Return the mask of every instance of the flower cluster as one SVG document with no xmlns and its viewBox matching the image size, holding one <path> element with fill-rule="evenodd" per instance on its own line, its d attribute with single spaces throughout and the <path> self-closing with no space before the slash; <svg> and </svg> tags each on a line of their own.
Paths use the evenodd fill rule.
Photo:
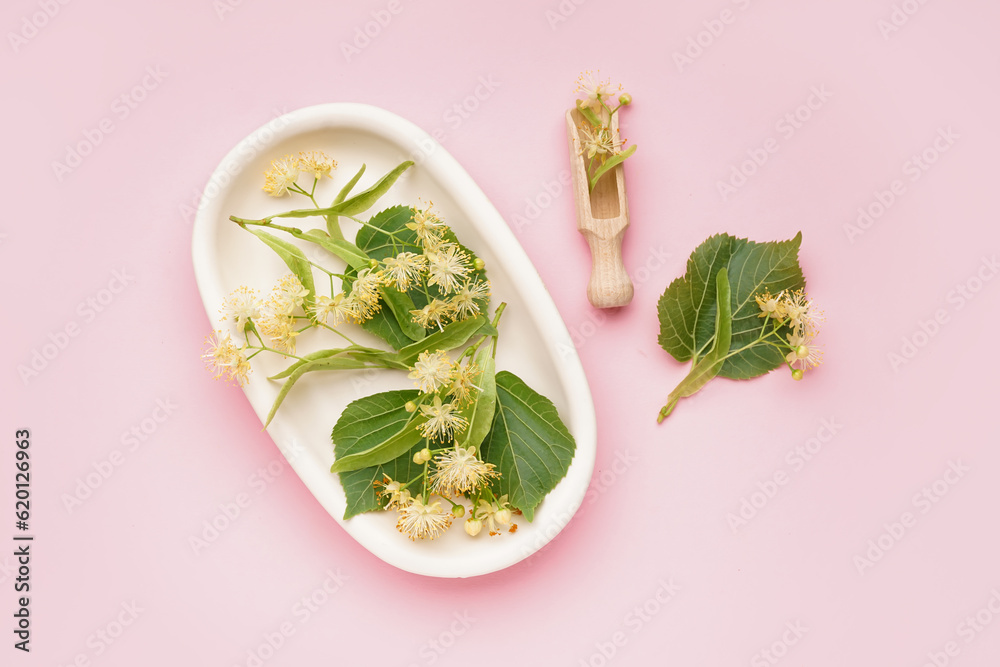
<svg viewBox="0 0 1000 667">
<path fill-rule="evenodd" d="M 208 367 L 214 374 L 214 379 L 225 379 L 242 386 L 248 381 L 248 375 L 251 369 L 245 352 L 246 346 L 239 348 L 233 343 L 229 334 L 217 331 L 206 339 L 208 349 L 203 355 Z"/>
<path fill-rule="evenodd" d="M 587 71 L 580 75 L 575 93 L 580 96 L 575 104 L 583 122 L 577 125 L 580 139 L 581 153 L 587 159 L 587 171 L 592 191 L 600 175 L 599 168 L 611 158 L 617 156 L 617 161 L 623 161 L 631 153 L 623 153 L 621 146 L 626 142 L 616 145 L 616 136 L 612 129 L 612 119 L 621 107 L 631 104 L 632 96 L 623 92 L 620 85 L 613 91 L 609 79 L 601 80 L 598 73 Z M 613 101 L 617 94 L 617 102 Z"/>
<path fill-rule="evenodd" d="M 307 152 L 301 152 L 298 157 L 288 155 L 272 161 L 270 166 L 265 172 L 265 183 L 262 189 L 268 194 L 275 197 L 280 197 L 286 194 L 289 190 L 296 191 L 306 194 L 296 183 L 301 173 L 305 172 L 313 175 L 316 180 L 324 176 L 332 177 L 330 172 L 337 167 L 337 163 L 321 151 L 312 150 Z"/>
<path fill-rule="evenodd" d="M 790 291 L 783 291 L 776 295 L 771 295 L 769 291 L 755 295 L 755 300 L 760 310 L 759 318 L 767 318 L 774 323 L 772 333 L 787 327 L 784 341 L 780 341 L 777 346 L 787 351 L 785 361 L 792 373 L 794 379 L 799 380 L 803 378 L 805 371 L 822 364 L 822 350 L 813 342 L 819 331 L 819 325 L 823 318 L 822 313 L 816 309 L 802 289 Z"/>
<path fill-rule="evenodd" d="M 409 218 L 393 218 L 394 228 L 344 215 L 380 234 L 377 242 L 363 248 L 344 239 L 335 217 L 324 230 L 280 226 L 272 217 L 259 220 L 231 219 L 242 226 L 253 225 L 290 234 L 301 241 L 318 243 L 328 250 L 348 247 L 351 260 L 341 274 L 331 271 L 284 244 L 267 241 L 294 273 L 285 275 L 264 295 L 247 286 L 240 286 L 223 300 L 220 319 L 229 328 L 210 337 L 204 357 L 217 378 L 246 384 L 253 357 L 266 351 L 295 359 L 298 366 L 329 356 L 349 369 L 373 368 L 405 369 L 397 353 L 357 345 L 339 325 L 365 324 L 381 313 L 407 335 L 419 328 L 443 331 L 446 325 L 480 316 L 486 311 L 492 288 L 483 273 L 484 263 L 459 244 L 456 237 L 429 203 L 409 210 Z M 431 346 L 418 354 L 407 371 L 420 393 L 402 407 L 409 415 L 407 427 L 418 431 L 421 444 L 414 446 L 412 477 L 396 480 L 386 477 L 374 484 L 381 508 L 398 512 L 397 529 L 414 540 L 437 538 L 470 509 L 464 530 L 473 537 L 485 528 L 494 536 L 511 523 L 514 510 L 504 494 L 496 498 L 494 484 L 500 477 L 495 465 L 480 458 L 476 450 L 485 433 L 472 442 L 469 431 L 485 365 L 492 359 L 484 343 L 497 340 L 495 330 L 467 346 L 453 362 L 447 350 Z M 316 207 L 316 184 L 336 167 L 336 162 L 318 150 L 273 160 L 265 175 L 264 191 L 273 196 L 295 193 L 309 198 Z M 327 329 L 351 344 L 296 357 L 298 338 L 310 329 Z M 296 181 L 302 174 L 313 175 L 312 191 L 304 190 Z M 341 243 L 333 249 L 321 241 L 333 238 Z M 286 392 L 284 388 L 272 408 L 272 417 Z M 408 344 L 390 341 L 397 352 Z M 494 316 L 494 326 L 504 307 L 502 303 Z M 292 383 L 296 379 L 287 371 L 282 376 Z"/>
<path fill-rule="evenodd" d="M 464 363 L 451 361 L 446 350 L 433 352 L 425 351 L 420 353 L 409 375 L 421 393 L 420 411 L 425 420 L 419 427 L 423 437 L 433 441 L 447 441 L 464 432 L 469 422 L 460 412 L 472 399 L 477 388 L 475 382 L 480 370 L 476 363 L 470 359 Z"/>
<path fill-rule="evenodd" d="M 426 472 L 405 485 L 386 476 L 375 484 L 376 492 L 384 509 L 398 511 L 397 529 L 412 540 L 437 538 L 451 526 L 453 519 L 466 516 L 467 507 L 452 498 L 467 497 L 471 504 L 464 528 L 468 535 L 476 537 L 485 527 L 490 536 L 500 535 L 502 527 L 509 526 L 508 532 L 513 533 L 518 529 L 512 521 L 514 511 L 506 494 L 497 498 L 490 489 L 489 482 L 499 476 L 492 464 L 486 463 L 477 457 L 475 447 L 464 448 L 458 445 L 441 450 L 436 456 L 425 449 L 414 454 L 414 462 L 425 465 Z M 415 496 L 406 488 L 421 481 L 425 481 L 425 490 Z"/>
<path fill-rule="evenodd" d="M 455 518 L 465 516 L 467 508 L 455 499 L 467 498 L 471 508 L 464 530 L 471 536 L 479 535 L 485 525 L 490 535 L 499 535 L 501 526 L 511 526 L 510 533 L 517 529 L 511 522 L 513 510 L 505 495 L 496 499 L 490 484 L 500 477 L 494 465 L 479 458 L 475 445 L 464 444 L 458 439 L 470 425 L 464 411 L 481 389 L 475 384 L 482 371 L 473 358 L 477 346 L 465 351 L 457 361 L 452 361 L 445 350 L 425 351 L 419 354 L 409 374 L 421 394 L 405 406 L 406 411 L 420 415 L 414 421 L 428 445 L 413 455 L 413 463 L 422 467 L 420 473 L 406 483 L 386 477 L 375 484 L 382 507 L 399 512 L 397 530 L 413 539 L 433 539 L 443 533 Z M 419 491 L 410 492 L 409 487 L 419 486 Z"/>
<path fill-rule="evenodd" d="M 442 328 L 446 323 L 478 316 L 490 295 L 491 289 L 488 281 L 475 279 L 474 272 L 482 270 L 484 263 L 479 259 L 474 260 L 454 241 L 449 229 L 429 205 L 423 209 L 416 209 L 406 228 L 413 232 L 423 253 L 404 252 L 383 261 L 384 271 L 390 278 L 390 284 L 404 292 L 415 286 L 421 286 L 428 302 L 422 307 L 411 311 L 412 321 L 425 328 Z"/>
</svg>

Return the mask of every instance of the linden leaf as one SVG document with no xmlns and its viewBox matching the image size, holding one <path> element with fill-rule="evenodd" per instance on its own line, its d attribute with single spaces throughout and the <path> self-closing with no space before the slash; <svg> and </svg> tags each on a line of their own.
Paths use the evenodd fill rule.
<svg viewBox="0 0 1000 667">
<path fill-rule="evenodd" d="M 346 407 L 334 427 L 331 435 L 337 462 L 368 451 L 383 443 L 395 440 L 405 452 L 390 460 L 370 467 L 339 473 L 339 477 L 345 492 L 347 503 L 344 518 L 348 518 L 364 512 L 381 509 L 373 484 L 387 476 L 394 480 L 407 481 L 422 473 L 423 465 L 413 464 L 411 451 L 421 440 L 419 433 L 414 426 L 413 433 L 416 437 L 407 448 L 403 434 L 414 415 L 405 411 L 405 402 L 416 399 L 419 394 L 418 390 L 399 390 L 378 393 L 355 401 Z"/>
<path fill-rule="evenodd" d="M 501 476 L 493 484 L 495 495 L 506 495 L 513 506 L 521 510 L 528 522 L 533 520 L 535 509 L 566 474 L 575 452 L 575 440 L 559 416 L 552 402 L 529 387 L 517 376 L 507 371 L 502 371 L 495 374 L 497 402 L 491 430 L 484 439 L 480 449 L 482 459 L 488 463 L 493 463 Z"/>
<path fill-rule="evenodd" d="M 767 373 L 783 364 L 783 356 L 779 350 L 767 345 L 751 345 L 767 322 L 762 317 L 753 295 L 766 291 L 776 294 L 782 291 L 804 288 L 804 279 L 797 259 L 802 237 L 800 233 L 788 241 L 759 243 L 722 234 L 712 236 L 696 248 L 688 260 L 686 274 L 669 285 L 658 302 L 660 327 L 659 344 L 678 361 L 698 361 L 714 344 L 717 306 L 715 300 L 715 280 L 720 269 L 726 268 L 731 289 L 732 333 L 729 355 L 718 372 L 719 376 L 735 379 L 747 379 Z"/>
</svg>

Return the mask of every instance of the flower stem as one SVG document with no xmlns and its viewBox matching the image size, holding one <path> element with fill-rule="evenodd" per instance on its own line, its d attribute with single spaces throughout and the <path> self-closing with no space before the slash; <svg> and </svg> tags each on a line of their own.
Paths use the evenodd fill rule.
<svg viewBox="0 0 1000 667">
<path fill-rule="evenodd" d="M 358 344 L 345 334 L 337 329 L 328 325 L 323 322 L 317 322 L 318 325 L 330 330 L 343 338 L 353 345 L 357 345 Z"/>
<path fill-rule="evenodd" d="M 495 329 L 501 316 L 507 305 L 506 302 L 502 302 L 495 311 L 493 320 L 491 323 Z"/>
</svg>

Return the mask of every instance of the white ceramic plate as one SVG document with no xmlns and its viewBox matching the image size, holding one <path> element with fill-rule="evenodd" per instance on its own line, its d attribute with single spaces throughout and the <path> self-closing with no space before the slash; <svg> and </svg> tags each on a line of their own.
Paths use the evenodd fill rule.
<svg viewBox="0 0 1000 667">
<path fill-rule="evenodd" d="M 340 482 L 329 470 L 334 458 L 329 432 L 347 403 L 382 390 L 413 388 L 405 373 L 383 370 L 319 372 L 305 375 L 291 391 L 267 430 L 287 460 L 315 497 L 352 537 L 378 557 L 402 570 L 437 577 L 468 577 L 501 570 L 531 555 L 556 536 L 581 504 L 592 474 L 596 450 L 595 412 L 585 374 L 565 326 L 540 277 L 501 216 L 463 168 L 425 132 L 409 122 L 382 109 L 360 104 L 326 104 L 298 110 L 269 122 L 238 144 L 224 159 L 207 185 L 194 225 L 193 254 L 197 283 L 213 328 L 218 326 L 218 312 L 226 295 L 241 284 L 266 292 L 288 270 L 277 256 L 260 241 L 228 220 L 229 214 L 253 219 L 308 204 L 303 196 L 272 198 L 262 192 L 263 174 L 272 159 L 310 149 L 322 150 L 339 162 L 339 167 L 317 193 L 317 201 L 328 203 L 364 162 L 368 169 L 354 191 L 365 189 L 402 160 L 412 159 L 416 162 L 365 217 L 394 204 L 417 205 L 419 197 L 431 201 L 462 242 L 484 259 L 493 288 L 493 306 L 505 300 L 508 305 L 500 323 L 497 368 L 512 371 L 553 401 L 578 446 L 568 474 L 540 505 L 531 524 L 518 515 L 517 533 L 469 538 L 458 524 L 437 540 L 412 542 L 395 530 L 395 512 L 373 512 L 342 520 L 346 501 Z M 253 360 L 253 372 L 245 392 L 259 418 L 265 418 L 281 384 L 265 379 L 289 363 L 266 352 Z M 322 333 L 301 335 L 299 352 L 337 345 Z M 298 243 L 312 260 L 337 269 L 343 264 L 312 244 Z M 386 344 L 354 326 L 351 334 L 359 343 L 386 348 Z M 322 217 L 292 221 L 302 228 L 324 225 Z M 351 238 L 358 227 L 344 224 L 346 237 Z"/>
</svg>

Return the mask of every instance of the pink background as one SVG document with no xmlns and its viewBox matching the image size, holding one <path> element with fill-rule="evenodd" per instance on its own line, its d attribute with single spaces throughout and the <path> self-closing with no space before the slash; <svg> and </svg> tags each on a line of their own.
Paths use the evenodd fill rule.
<svg viewBox="0 0 1000 667">
<path fill-rule="evenodd" d="M 504 3 L 199 1 L 163 2 L 12 0 L 2 4 L 6 213 L 0 221 L 0 274 L 6 286 L 0 470 L 0 541 L 13 544 L 13 430 L 32 429 L 32 653 L 13 650 L 13 547 L 0 547 L 0 608 L 3 664 L 86 665 L 265 665 L 655 664 L 704 665 L 996 665 L 1000 654 L 1000 561 L 995 342 L 1000 281 L 991 281 L 1000 238 L 996 193 L 1000 6 L 993 2 L 899 2 L 892 33 L 893 0 L 681 2 Z M 283 111 L 334 100 L 380 105 L 433 132 L 486 191 L 532 257 L 576 339 L 597 403 L 600 451 L 588 501 L 562 534 L 534 558 L 499 573 L 471 580 L 437 580 L 406 574 L 372 557 L 335 524 L 285 464 L 240 391 L 212 381 L 199 360 L 208 321 L 195 286 L 190 255 L 193 208 L 212 169 L 236 142 Z M 826 309 L 826 365 L 797 384 L 783 371 L 749 383 L 715 381 L 658 427 L 654 416 L 685 370 L 657 346 L 656 299 L 700 240 L 721 230 L 759 240 L 786 239 L 799 231 L 810 294 Z M 623 133 L 640 148 L 626 168 L 632 222 L 624 258 L 637 284 L 634 302 L 618 313 L 597 313 L 584 298 L 590 254 L 574 227 L 572 200 L 558 183 L 568 163 L 563 121 L 579 70 L 597 67 L 625 85 L 636 103 L 622 114 Z M 196 554 L 188 541 L 242 493 L 251 501 L 209 547 Z M 72 512 L 62 499 L 117 450 L 119 466 Z M 773 153 L 725 199 L 717 187 L 766 143 Z M 89 136 L 101 140 L 69 174 L 52 167 Z M 387 23 L 354 53 L 343 52 L 375 15 Z M 891 198 L 895 199 L 867 229 L 844 227 Z M 21 373 L 43 349 L 53 356 L 36 376 Z M 934 163 L 914 172 L 910 159 L 925 151 Z M 306 615 L 300 599 L 322 600 Z M 806 461 L 795 449 L 820 449 Z M 781 120 L 799 112 L 798 128 Z"/>
</svg>

